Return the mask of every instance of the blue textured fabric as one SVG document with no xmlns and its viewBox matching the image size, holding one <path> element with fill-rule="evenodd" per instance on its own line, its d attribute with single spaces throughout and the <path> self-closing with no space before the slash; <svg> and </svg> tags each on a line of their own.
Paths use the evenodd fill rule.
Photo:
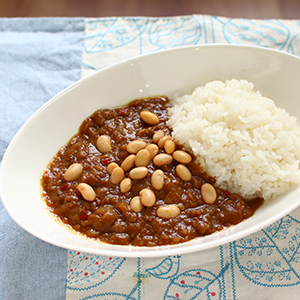
<svg viewBox="0 0 300 300">
<path fill-rule="evenodd" d="M 54 95 L 81 77 L 82 51 L 83 51 L 85 22 L 84 18 L 32 18 L 14 19 L 0 19 L 0 158 L 1 160 L 9 143 L 18 130 L 29 117 L 41 106 Z M 8 215 L 0 201 L 0 300 L 29 299 L 65 299 L 67 263 L 67 250 L 56 247 L 39 240 L 21 229 Z"/>
</svg>

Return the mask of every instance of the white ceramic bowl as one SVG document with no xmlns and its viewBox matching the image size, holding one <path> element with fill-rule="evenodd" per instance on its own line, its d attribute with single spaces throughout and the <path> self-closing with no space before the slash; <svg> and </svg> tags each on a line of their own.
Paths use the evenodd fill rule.
<svg viewBox="0 0 300 300">
<path fill-rule="evenodd" d="M 47 242 L 65 248 L 98 254 L 134 257 L 150 257 L 180 254 L 207 249 L 241 238 L 267 226 L 295 209 L 300 203 L 300 191 L 299 187 L 272 201 L 267 202 L 250 218 L 237 225 L 218 233 L 178 245 L 149 248 L 145 247 L 118 246 L 99 243 L 82 237 L 70 231 L 53 219 L 45 208 L 40 195 L 40 179 L 42 172 L 56 152 L 76 133 L 79 126 L 84 119 L 98 109 L 125 104 L 138 97 L 146 97 L 154 95 L 166 95 L 171 98 L 176 91 L 180 94 L 191 93 L 194 88 L 213 80 L 224 80 L 233 78 L 249 80 L 266 96 L 274 100 L 278 106 L 284 108 L 300 120 L 300 58 L 270 49 L 247 46 L 227 45 L 205 45 L 172 49 L 142 56 L 111 66 L 75 83 L 51 99 L 28 120 L 12 140 L 4 156 L 1 166 L 0 180 L 2 201 L 10 216 L 23 228 L 35 236 Z"/>
</svg>

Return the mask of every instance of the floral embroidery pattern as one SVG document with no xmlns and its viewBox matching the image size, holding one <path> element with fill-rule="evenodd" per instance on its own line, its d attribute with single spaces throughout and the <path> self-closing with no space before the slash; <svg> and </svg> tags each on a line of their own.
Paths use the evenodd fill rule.
<svg viewBox="0 0 300 300">
<path fill-rule="evenodd" d="M 67 299 L 126 299 L 130 300 L 155 299 L 218 299 L 223 300 L 260 299 L 258 295 L 269 295 L 273 299 L 299 299 L 300 269 L 300 209 L 297 210 L 266 228 L 247 237 L 210 250 L 196 253 L 158 258 L 125 258 L 100 256 L 70 251 L 68 258 Z M 204 15 L 187 16 L 167 18 L 114 18 L 86 19 L 85 51 L 83 57 L 83 75 L 124 59 L 137 55 L 180 46 L 213 43 L 228 43 L 256 45 L 285 51 L 300 56 L 300 21 L 231 19 Z M 251 294 L 255 289 L 255 295 Z"/>
</svg>

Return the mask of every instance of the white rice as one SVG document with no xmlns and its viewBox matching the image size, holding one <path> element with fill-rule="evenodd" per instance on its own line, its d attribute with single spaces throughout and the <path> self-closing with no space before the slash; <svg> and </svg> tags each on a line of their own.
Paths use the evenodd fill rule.
<svg viewBox="0 0 300 300">
<path fill-rule="evenodd" d="M 173 130 L 173 138 L 183 145 L 185 149 L 195 154 L 199 163 L 208 174 L 216 179 L 216 185 L 220 187 L 241 195 L 247 199 L 262 197 L 266 200 L 273 198 L 287 191 L 295 184 L 300 184 L 299 162 L 300 158 L 300 130 L 296 118 L 291 116 L 284 110 L 276 107 L 273 101 L 263 96 L 254 90 L 253 84 L 245 80 L 237 80 L 233 79 L 225 82 L 215 81 L 208 83 L 203 87 L 196 88 L 193 93 L 173 100 L 174 106 L 169 109 L 169 120 L 168 124 Z"/>
</svg>

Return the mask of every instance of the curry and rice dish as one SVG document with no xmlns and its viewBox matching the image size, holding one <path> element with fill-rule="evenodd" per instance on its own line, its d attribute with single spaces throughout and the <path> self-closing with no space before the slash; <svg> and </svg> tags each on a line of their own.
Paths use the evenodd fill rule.
<svg viewBox="0 0 300 300">
<path fill-rule="evenodd" d="M 222 230 L 251 217 L 264 201 L 289 189 L 292 184 L 300 182 L 299 167 L 299 146 L 296 142 L 300 135 L 296 123 L 288 116 L 284 114 L 285 125 L 282 136 L 289 134 L 290 144 L 289 149 L 284 149 L 276 137 L 268 146 L 274 153 L 266 158 L 269 165 L 277 164 L 277 170 L 283 162 L 283 167 L 275 174 L 271 171 L 272 178 L 266 178 L 266 173 L 260 176 L 257 170 L 265 166 L 259 161 L 256 167 L 253 161 L 249 163 L 254 171 L 248 165 L 246 150 L 255 153 L 264 150 L 260 144 L 255 148 L 250 130 L 246 128 L 248 107 L 241 105 L 232 112 L 233 117 L 240 112 L 242 125 L 237 130 L 230 122 L 226 122 L 226 117 L 209 105 L 222 103 L 221 98 L 230 98 L 227 93 L 236 97 L 233 91 L 239 90 L 238 96 L 247 89 L 248 82 L 234 80 L 225 83 L 215 82 L 196 91 L 191 95 L 172 100 L 163 96 L 135 100 L 123 107 L 99 110 L 83 121 L 78 132 L 55 156 L 45 170 L 41 180 L 43 197 L 51 212 L 64 223 L 76 231 L 88 237 L 112 244 L 140 246 L 157 246 L 181 243 Z M 233 131 L 240 132 L 250 138 L 249 145 L 254 149 L 249 149 L 240 142 L 234 140 Z M 244 170 L 240 170 L 238 152 L 244 152 Z M 207 146 L 204 140 L 208 132 L 204 123 L 210 128 L 211 145 Z M 280 155 L 279 151 L 288 151 L 290 154 L 288 163 Z M 223 170 L 222 161 L 228 164 L 228 170 Z M 212 115 L 218 115 L 222 120 L 214 121 Z M 278 128 L 271 119 L 270 127 Z M 219 122 L 217 129 L 212 128 Z M 272 106 L 269 102 L 267 110 Z M 293 123 L 289 128 L 288 122 Z M 231 140 L 225 143 L 226 138 Z"/>
</svg>

